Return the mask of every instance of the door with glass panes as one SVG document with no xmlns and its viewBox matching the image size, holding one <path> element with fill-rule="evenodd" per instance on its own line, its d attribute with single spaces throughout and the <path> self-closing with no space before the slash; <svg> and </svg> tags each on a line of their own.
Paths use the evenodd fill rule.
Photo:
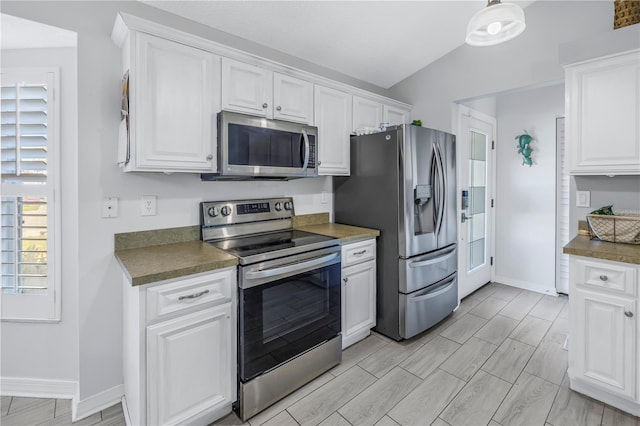
<svg viewBox="0 0 640 426">
<path fill-rule="evenodd" d="M 460 106 L 460 123 L 458 141 L 459 184 L 461 213 L 459 219 L 460 223 L 459 234 L 459 297 L 463 298 L 485 284 L 491 281 L 493 261 L 493 233 L 494 175 L 495 151 L 494 146 L 496 122 L 494 118 L 462 106 Z"/>
</svg>

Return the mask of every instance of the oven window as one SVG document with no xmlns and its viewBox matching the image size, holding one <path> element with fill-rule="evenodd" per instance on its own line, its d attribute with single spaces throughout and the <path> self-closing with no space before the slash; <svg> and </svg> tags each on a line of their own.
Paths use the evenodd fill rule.
<svg viewBox="0 0 640 426">
<path fill-rule="evenodd" d="M 340 331 L 340 263 L 247 289 L 240 289 L 240 349 L 239 351 L 241 380 L 246 381 L 281 364 L 286 361 L 337 335 Z"/>
</svg>

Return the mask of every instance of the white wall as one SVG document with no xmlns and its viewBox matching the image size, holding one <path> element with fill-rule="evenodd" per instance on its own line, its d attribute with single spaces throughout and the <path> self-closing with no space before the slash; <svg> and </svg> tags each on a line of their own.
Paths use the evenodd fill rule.
<svg viewBox="0 0 640 426">
<path fill-rule="evenodd" d="M 78 268 L 74 281 L 77 298 L 67 304 L 77 310 L 76 322 L 77 338 L 76 342 L 45 340 L 40 355 L 51 355 L 44 376 L 69 377 L 78 379 L 80 403 L 114 389 L 116 394 L 122 382 L 122 318 L 121 271 L 113 255 L 114 233 L 199 224 L 198 203 L 203 200 L 293 195 L 297 213 L 333 212 L 332 203 L 320 204 L 321 191 L 332 191 L 331 178 L 325 177 L 284 182 L 235 182 L 223 183 L 201 182 L 198 175 L 123 174 L 115 165 L 121 78 L 121 52 L 111 41 L 110 36 L 117 12 L 124 11 L 187 31 L 297 67 L 367 89 L 370 85 L 327 71 L 258 45 L 165 13 L 137 2 L 102 2 L 98 1 L 58 2 L 52 1 L 38 2 L 2 1 L 1 12 L 78 32 L 77 70 L 78 74 L 78 138 L 77 159 L 75 153 L 69 153 L 67 166 L 70 174 L 77 173 L 77 244 L 72 233 L 63 256 L 73 256 Z M 37 374 L 15 364 L 19 355 L 21 341 L 39 337 L 45 329 L 37 330 L 22 327 L 20 338 L 13 332 L 3 339 L 3 375 L 6 361 L 11 374 Z M 120 197 L 119 218 L 101 219 L 101 200 L 108 196 Z M 158 195 L 158 216 L 140 217 L 140 199 L 141 195 Z M 63 187 L 63 197 L 74 193 L 73 183 Z M 66 371 L 75 364 L 78 371 Z M 63 314 L 68 321 L 74 314 Z M 62 114 L 75 114 L 74 110 Z"/>
<path fill-rule="evenodd" d="M 497 175 L 496 198 L 495 269 L 496 281 L 541 292 L 555 293 L 555 283 L 556 155 L 556 117 L 564 115 L 564 84 L 498 95 L 496 101 L 497 134 L 496 149 L 496 171 Z M 522 155 L 518 154 L 516 136 L 522 134 L 525 129 L 533 137 L 532 148 L 533 167 L 522 165 Z"/>
<path fill-rule="evenodd" d="M 500 45 L 481 48 L 464 45 L 389 89 L 389 96 L 414 105 L 411 119 L 421 119 L 424 126 L 451 132 L 454 128 L 452 122 L 452 102 L 491 95 L 509 90 L 537 85 L 548 82 L 565 80 L 563 70 L 558 61 L 558 46 L 562 43 L 612 29 L 613 17 L 613 1 L 537 1 L 525 9 L 527 27 L 524 33 L 515 39 Z"/>
<path fill-rule="evenodd" d="M 77 166 L 76 79 L 77 62 L 75 48 L 53 48 L 51 49 L 19 49 L 2 51 L 2 67 L 58 67 L 60 71 L 60 104 L 62 111 L 60 135 L 61 159 L 61 186 L 66 188 L 64 195 L 57 200 L 61 203 L 62 277 L 62 304 L 61 321 L 57 323 L 46 323 L 2 322 L 0 376 L 4 379 L 44 379 L 58 381 L 77 381 L 78 349 L 78 313 L 77 218 L 77 191 L 75 187 Z"/>
</svg>

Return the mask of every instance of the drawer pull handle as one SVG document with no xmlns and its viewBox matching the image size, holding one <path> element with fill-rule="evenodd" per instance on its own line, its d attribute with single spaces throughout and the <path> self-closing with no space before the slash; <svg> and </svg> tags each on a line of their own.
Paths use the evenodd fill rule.
<svg viewBox="0 0 640 426">
<path fill-rule="evenodd" d="M 605 281 L 609 280 L 608 279 L 607 275 L 601 275 L 599 276 L 600 280 Z"/>
<path fill-rule="evenodd" d="M 626 311 L 626 309 L 624 312 L 625 316 L 626 316 L 630 318 L 632 318 L 634 314 L 630 311 Z"/>
<path fill-rule="evenodd" d="M 210 292 L 208 291 L 210 290 L 204 290 L 204 291 L 197 293 L 185 296 L 181 296 L 177 299 L 180 301 L 186 299 L 194 299 L 202 296 Z"/>
<path fill-rule="evenodd" d="M 364 254 L 368 251 L 365 249 L 363 250 L 362 250 L 358 252 L 354 252 L 353 255 L 355 256 L 359 256 Z"/>
</svg>

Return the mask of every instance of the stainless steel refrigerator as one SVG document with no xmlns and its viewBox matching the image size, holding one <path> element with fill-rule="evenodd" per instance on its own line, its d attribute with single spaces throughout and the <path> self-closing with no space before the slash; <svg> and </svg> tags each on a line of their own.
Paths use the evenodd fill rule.
<svg viewBox="0 0 640 426">
<path fill-rule="evenodd" d="M 441 321 L 455 309 L 458 299 L 457 277 L 456 168 L 455 136 L 444 132 L 411 125 L 390 126 L 385 132 L 351 137 L 351 175 L 347 177 L 334 177 L 334 205 L 336 222 L 374 228 L 381 231 L 377 247 L 377 322 L 375 330 L 396 340 L 411 338 Z"/>
</svg>

